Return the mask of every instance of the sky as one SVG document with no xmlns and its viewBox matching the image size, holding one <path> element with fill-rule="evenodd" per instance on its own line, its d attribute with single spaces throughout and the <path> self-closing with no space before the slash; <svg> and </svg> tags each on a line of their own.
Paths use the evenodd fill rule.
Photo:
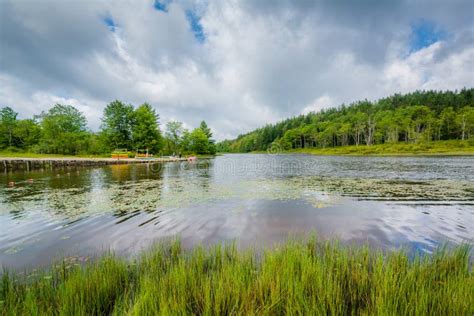
<svg viewBox="0 0 474 316">
<path fill-rule="evenodd" d="M 364 99 L 373 100 L 396 93 L 404 93 L 420 89 L 451 90 L 474 86 L 474 2 L 469 0 L 394 1 L 344 0 L 298 1 L 278 0 L 159 0 L 74 1 L 70 0 L 0 0 L 0 107 L 9 106 L 26 119 L 58 103 L 74 105 L 86 115 L 91 130 L 96 131 L 100 128 L 102 112 L 106 104 L 116 99 L 136 105 L 148 102 L 158 111 L 161 125 L 171 120 L 181 120 L 187 128 L 197 127 L 202 119 L 207 121 L 217 140 L 232 138 L 258 127 L 293 116 Z"/>
</svg>

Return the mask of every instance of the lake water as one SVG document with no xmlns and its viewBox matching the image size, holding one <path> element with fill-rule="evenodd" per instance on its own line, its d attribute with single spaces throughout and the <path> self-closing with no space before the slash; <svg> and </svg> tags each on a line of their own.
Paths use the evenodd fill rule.
<svg viewBox="0 0 474 316">
<path fill-rule="evenodd" d="M 175 163 L 140 165 L 116 165 L 98 168 L 81 168 L 0 174 L 0 265 L 20 269 L 44 265 L 64 256 L 73 256 L 79 260 L 111 250 L 120 255 L 131 256 L 160 240 L 179 235 L 187 248 L 200 243 L 207 245 L 225 241 L 235 241 L 240 247 L 268 245 L 286 240 L 289 235 L 303 235 L 315 232 L 322 238 L 337 238 L 345 243 L 369 244 L 384 249 L 403 247 L 416 251 L 430 252 L 441 243 L 455 244 L 474 241 L 474 157 L 335 157 L 331 156 L 230 154 L 194 163 Z M 15 181 L 14 188 L 7 185 L 11 181 Z"/>
</svg>

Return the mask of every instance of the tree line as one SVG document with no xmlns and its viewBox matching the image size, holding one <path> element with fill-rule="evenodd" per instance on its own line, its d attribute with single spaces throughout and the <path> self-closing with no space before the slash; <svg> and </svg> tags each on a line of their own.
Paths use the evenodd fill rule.
<svg viewBox="0 0 474 316">
<path fill-rule="evenodd" d="M 137 151 L 147 151 L 153 154 L 214 154 L 216 150 L 215 142 L 212 137 L 212 133 L 205 121 L 201 122 L 200 126 L 190 131 L 185 128 L 181 122 L 175 121 L 167 122 L 163 133 L 160 128 L 159 115 L 150 104 L 145 103 L 137 107 L 117 100 L 110 103 L 105 107 L 99 132 L 92 132 L 87 126 L 87 120 L 83 113 L 73 106 L 69 105 L 56 104 L 46 111 L 29 119 L 18 119 L 18 113 L 9 107 L 0 108 L 0 149 L 14 152 L 23 151 L 52 154 L 65 154 L 69 155 L 86 154 L 108 154 L 114 150 Z"/>
<path fill-rule="evenodd" d="M 239 136 L 234 140 L 226 140 L 217 144 L 217 150 L 221 152 L 246 152 L 267 150 L 273 146 L 285 150 L 299 148 L 356 145 L 368 145 L 388 143 L 406 142 L 410 143 L 457 139 L 474 141 L 474 88 L 457 91 L 418 91 L 404 95 L 398 94 L 372 102 L 366 100 L 357 102 L 347 105 L 343 104 L 336 108 L 332 108 L 290 118 L 275 124 L 269 124 L 263 127 Z"/>
</svg>

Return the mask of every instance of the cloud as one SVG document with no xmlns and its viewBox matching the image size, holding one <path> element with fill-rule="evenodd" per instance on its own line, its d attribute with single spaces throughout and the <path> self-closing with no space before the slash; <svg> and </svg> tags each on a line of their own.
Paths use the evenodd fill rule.
<svg viewBox="0 0 474 316">
<path fill-rule="evenodd" d="M 450 49 L 447 42 L 440 41 L 435 43 L 412 54 L 405 58 L 394 59 L 388 63 L 384 69 L 383 81 L 386 85 L 384 90 L 389 91 L 393 89 L 402 92 L 410 92 L 415 86 L 419 89 L 427 89 L 443 90 L 447 89 L 454 90 L 472 84 L 474 77 L 474 46 L 461 50 L 458 52 L 446 53 L 445 51 Z"/>
<path fill-rule="evenodd" d="M 302 111 L 302 114 L 307 114 L 311 112 L 317 112 L 325 108 L 327 108 L 335 105 L 333 101 L 329 96 L 325 95 L 319 97 L 306 106 Z"/>
<path fill-rule="evenodd" d="M 74 105 L 85 113 L 93 130 L 98 130 L 102 110 L 108 102 L 118 99 L 135 104 L 149 102 L 156 108 L 164 123 L 172 119 L 182 121 L 188 126 L 197 126 L 201 120 L 206 120 L 218 139 L 234 137 L 253 128 L 291 116 L 365 98 L 374 99 L 398 92 L 406 92 L 418 89 L 459 89 L 465 86 L 472 86 L 474 69 L 474 24 L 471 14 L 474 8 L 471 1 L 416 1 L 357 1 L 236 1 L 170 0 L 162 1 L 94 1 L 80 2 L 52 0 L 36 2 L 6 0 L 0 3 L 0 106 L 12 106 L 23 118 L 36 114 L 60 101 Z"/>
<path fill-rule="evenodd" d="M 30 88 L 25 88 L 20 80 L 4 75 L 0 75 L 0 100 L 2 100 L 2 104 L 10 104 L 14 105 L 14 109 L 19 112 L 19 117 L 23 119 L 30 118 L 35 114 L 39 114 L 55 104 L 59 103 L 72 105 L 78 108 L 85 115 L 89 122 L 89 127 L 94 130 L 98 130 L 100 126 L 100 119 L 102 115 L 103 102 L 99 100 L 88 99 L 82 96 L 80 99 L 69 97 L 62 97 L 55 94 L 39 91 L 31 92 Z"/>
</svg>

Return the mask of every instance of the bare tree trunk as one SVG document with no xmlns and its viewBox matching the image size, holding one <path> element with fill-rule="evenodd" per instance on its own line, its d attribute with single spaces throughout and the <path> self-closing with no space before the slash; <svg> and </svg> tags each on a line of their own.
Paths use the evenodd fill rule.
<svg viewBox="0 0 474 316">
<path fill-rule="evenodd" d="M 12 130 L 10 127 L 9 132 L 9 145 L 11 148 L 12 144 Z"/>
<path fill-rule="evenodd" d="M 368 121 L 367 122 L 366 142 L 367 147 L 368 146 L 373 144 L 374 133 L 375 129 L 375 122 L 374 122 L 372 117 L 369 117 Z"/>
</svg>

